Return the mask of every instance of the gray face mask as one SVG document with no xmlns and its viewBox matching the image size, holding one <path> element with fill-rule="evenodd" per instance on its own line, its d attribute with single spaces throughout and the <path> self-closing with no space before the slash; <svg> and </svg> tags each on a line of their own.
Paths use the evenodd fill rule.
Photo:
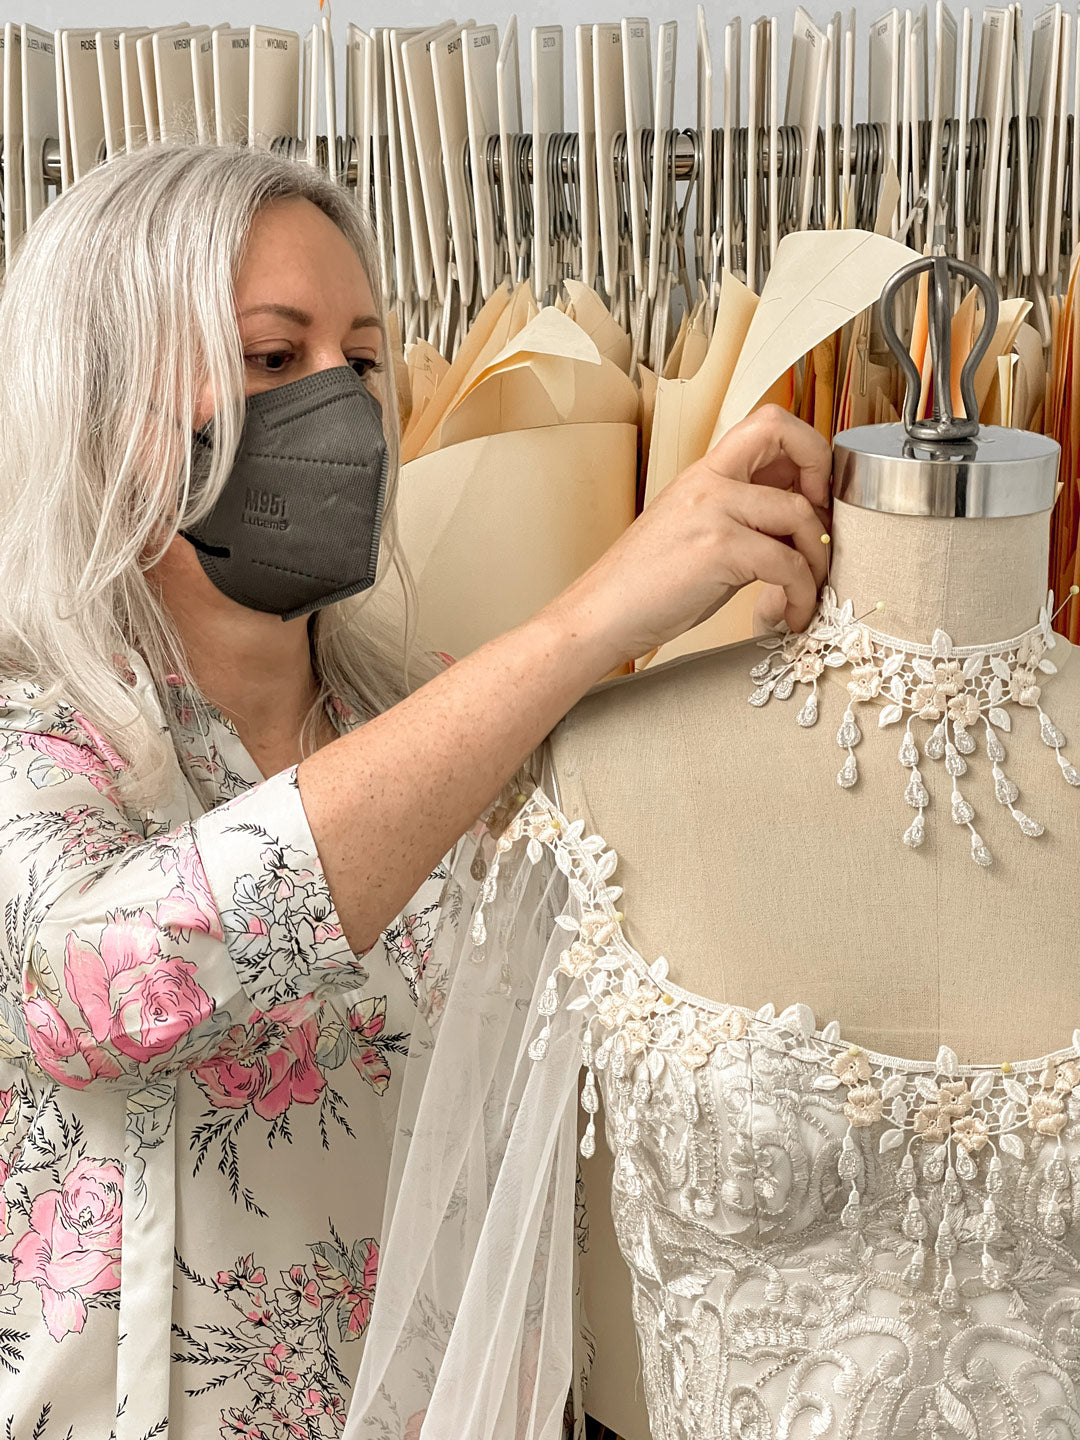
<svg viewBox="0 0 1080 1440">
<path fill-rule="evenodd" d="M 245 607 L 293 619 L 369 588 L 376 578 L 389 461 L 379 404 L 351 366 L 319 372 L 247 399 L 244 428 L 231 472 L 214 507 L 201 521 L 180 533 L 196 548 L 203 570 L 219 590 Z M 193 436 L 193 489 L 209 468 L 211 423 Z"/>
</svg>

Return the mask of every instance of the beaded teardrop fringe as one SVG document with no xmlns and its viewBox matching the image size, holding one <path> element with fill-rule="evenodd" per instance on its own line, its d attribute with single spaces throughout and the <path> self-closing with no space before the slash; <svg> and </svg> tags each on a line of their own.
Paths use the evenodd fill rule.
<svg viewBox="0 0 1080 1440">
<path fill-rule="evenodd" d="M 1011 731 L 1010 707 L 1017 705 L 1037 711 L 1042 742 L 1052 750 L 1066 783 L 1080 788 L 1080 771 L 1062 754 L 1067 739 L 1042 707 L 1042 685 L 1058 669 L 1046 654 L 1056 646 L 1051 624 L 1053 594 L 1040 612 L 1038 623 L 1019 637 L 985 646 L 956 647 L 947 633 L 937 629 L 929 645 L 915 645 L 872 629 L 855 618 L 851 600 L 840 606 L 832 589 L 826 586 L 813 620 L 805 632 L 771 637 L 758 643 L 770 653 L 749 671 L 757 685 L 748 702 L 756 707 L 791 698 L 798 683 L 811 689 L 795 716 L 803 729 L 817 725 L 820 711 L 819 682 L 826 669 L 849 668 L 848 701 L 835 740 L 845 755 L 836 779 L 845 790 L 858 783 L 856 749 L 864 737 L 853 707 L 881 701 L 877 725 L 883 729 L 907 720 L 897 759 L 909 774 L 903 798 L 916 813 L 903 835 L 904 845 L 917 850 L 926 840 L 925 812 L 931 800 L 920 769 L 921 758 L 943 763 L 952 780 L 951 813 L 954 823 L 970 830 L 972 859 L 983 868 L 992 865 L 993 857 L 975 826 L 976 811 L 958 785 L 979 745 L 972 731 L 981 726 L 986 757 L 991 762 L 995 799 L 1008 810 L 1024 836 L 1035 838 L 1045 833 L 1043 825 L 1018 807 L 1019 789 L 1005 771 L 1006 749 L 1001 736 Z M 912 728 L 915 720 L 927 721 L 933 728 L 920 749 Z"/>
</svg>

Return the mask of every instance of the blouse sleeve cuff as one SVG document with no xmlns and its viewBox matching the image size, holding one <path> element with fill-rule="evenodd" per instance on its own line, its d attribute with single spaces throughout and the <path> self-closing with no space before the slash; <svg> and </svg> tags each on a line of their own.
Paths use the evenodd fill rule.
<svg viewBox="0 0 1080 1440">
<path fill-rule="evenodd" d="M 294 766 L 193 821 L 192 832 L 222 923 L 225 943 L 247 997 L 259 1010 L 360 987 L 368 974 L 346 941 L 306 817 Z"/>
</svg>

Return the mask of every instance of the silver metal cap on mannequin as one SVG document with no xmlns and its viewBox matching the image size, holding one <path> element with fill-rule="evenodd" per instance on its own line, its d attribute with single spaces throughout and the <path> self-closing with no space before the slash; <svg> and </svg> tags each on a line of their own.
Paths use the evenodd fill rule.
<svg viewBox="0 0 1080 1440">
<path fill-rule="evenodd" d="M 834 440 L 833 492 L 836 499 L 853 506 L 899 515 L 954 518 L 995 518 L 1020 516 L 1048 511 L 1054 503 L 1060 451 L 1057 442 L 1036 433 L 1002 427 L 981 427 L 975 441 L 949 447 L 912 441 L 901 423 L 859 427 L 839 433 Z"/>
<path fill-rule="evenodd" d="M 903 267 L 885 286 L 880 303 L 882 329 L 907 381 L 903 423 L 867 426 L 841 432 L 834 439 L 833 492 L 836 499 L 859 508 L 900 515 L 953 518 L 1015 517 L 1048 511 L 1054 504 L 1060 449 L 1054 440 L 1025 430 L 978 426 L 975 392 L 974 374 L 993 337 L 998 311 L 997 295 L 990 278 L 971 264 L 936 255 Z M 892 308 L 899 288 L 926 269 L 933 279 L 928 291 L 928 332 L 935 375 L 951 375 L 951 331 L 950 274 L 968 277 L 983 293 L 985 305 L 982 329 L 964 365 L 960 382 L 965 416 L 953 415 L 951 387 L 935 388 L 933 416 L 917 420 L 921 383 L 919 371 L 896 331 Z"/>
</svg>

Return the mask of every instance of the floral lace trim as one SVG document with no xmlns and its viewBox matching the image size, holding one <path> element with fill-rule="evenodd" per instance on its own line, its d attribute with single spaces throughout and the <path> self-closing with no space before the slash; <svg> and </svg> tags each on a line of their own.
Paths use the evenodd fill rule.
<svg viewBox="0 0 1080 1440">
<path fill-rule="evenodd" d="M 643 1063 L 641 1099 L 669 1062 L 697 1071 L 718 1054 L 745 1061 L 752 1042 L 777 1048 L 818 1070 L 810 1089 L 840 1097 L 847 1128 L 836 1167 L 849 1192 L 841 1223 L 856 1231 L 861 1223 L 861 1192 L 866 1180 L 866 1140 L 873 1129 L 879 1156 L 903 1149 L 896 1181 L 909 1198 L 902 1230 L 915 1245 L 908 1282 L 919 1285 L 927 1259 L 928 1222 L 922 1183 L 940 1188 L 944 1208 L 932 1247 L 945 1275 L 937 1297 L 946 1310 L 959 1303 L 951 1263 L 958 1246 L 960 1183 L 980 1180 L 986 1195 L 977 1233 L 964 1238 L 982 1246 L 982 1281 L 992 1289 L 1004 1284 L 1009 1258 L 993 1249 L 1002 1232 L 994 1198 L 1003 1187 L 1002 1158 L 1025 1163 L 1052 1146 L 1039 1188 L 1038 1223 L 1051 1240 L 1063 1236 L 1072 1207 L 1071 1176 L 1061 1137 L 1066 1128 L 1080 1121 L 1080 1029 L 1074 1030 L 1071 1047 L 1049 1056 L 1014 1064 L 961 1066 L 953 1050 L 943 1046 L 932 1064 L 882 1055 L 843 1042 L 836 1021 L 817 1031 L 810 1007 L 796 1003 L 778 1015 L 771 1004 L 754 1013 L 735 1005 L 717 1007 L 668 983 L 668 963 L 662 956 L 649 966 L 625 939 L 620 887 L 609 883 L 619 862 L 600 836 L 584 836 L 584 821 L 569 822 L 538 788 L 499 837 L 473 921 L 472 941 L 479 948 L 487 942 L 485 909 L 495 900 L 502 858 L 524 839 L 529 863 L 536 865 L 547 849 L 567 879 L 570 895 L 581 914 L 560 913 L 556 921 L 568 940 L 536 1006 L 544 1023 L 528 1047 L 531 1059 L 542 1062 L 548 1053 L 552 1017 L 560 1009 L 588 1012 L 580 1049 L 586 1076 L 579 1099 L 589 1118 L 579 1148 L 587 1159 L 595 1152 L 595 1117 L 600 1107 L 595 1073 L 610 1067 L 614 1079 L 639 1090 L 633 1075 Z M 636 1101 L 625 1120 L 636 1134 Z M 629 1171 L 622 1179 L 631 1189 L 637 1182 Z"/>
<path fill-rule="evenodd" d="M 1058 668 L 1046 655 L 1057 643 L 1051 627 L 1053 595 L 1041 610 L 1037 624 L 1021 636 L 989 646 L 956 647 L 946 632 L 937 630 L 929 647 L 914 645 L 869 628 L 854 617 L 851 601 L 841 607 L 834 592 L 827 586 L 813 620 L 805 633 L 774 637 L 758 643 L 771 653 L 749 671 L 757 685 L 748 702 L 759 709 L 773 699 L 790 700 L 797 683 L 811 688 L 796 717 L 798 725 L 811 729 L 819 719 L 819 681 L 827 668 L 849 668 L 848 703 L 835 738 L 845 757 L 836 778 L 843 789 L 854 787 L 859 775 L 855 751 L 863 737 L 853 706 L 881 700 L 877 726 L 887 728 L 908 717 L 897 759 L 910 774 L 903 798 L 916 813 L 902 837 L 909 849 L 922 847 L 926 837 L 925 811 L 931 800 L 918 765 L 922 757 L 943 762 L 952 779 L 951 812 L 953 822 L 970 830 L 972 859 L 980 866 L 990 867 L 994 858 L 975 827 L 976 810 L 958 787 L 978 746 L 972 730 L 981 725 L 986 756 L 991 763 L 995 799 L 1010 812 L 1023 835 L 1037 839 L 1045 827 L 1018 807 L 1019 789 L 1003 768 L 1007 754 L 1000 734 L 1011 731 L 1011 705 L 1037 710 L 1042 742 L 1053 751 L 1065 781 L 1080 788 L 1080 771 L 1061 754 L 1067 739 L 1042 708 L 1042 682 Z M 921 751 L 911 728 L 916 718 L 934 726 Z"/>
</svg>

